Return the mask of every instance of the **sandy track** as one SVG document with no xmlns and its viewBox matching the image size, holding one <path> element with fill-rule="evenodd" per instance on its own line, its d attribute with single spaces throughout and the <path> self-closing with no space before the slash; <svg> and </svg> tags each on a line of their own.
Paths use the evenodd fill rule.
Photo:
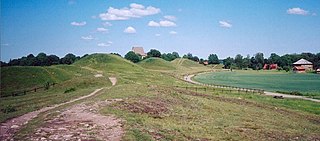
<svg viewBox="0 0 320 141">
<path fill-rule="evenodd" d="M 47 111 L 61 106 L 64 105 L 90 97 L 96 94 L 102 90 L 104 88 L 99 88 L 101 89 L 97 89 L 93 92 L 88 95 L 77 98 L 67 102 L 55 105 L 49 107 L 45 107 L 39 110 L 31 112 L 15 118 L 10 119 L 0 124 L 0 139 L 1 141 L 6 140 L 10 140 L 13 136 L 21 127 L 22 126 L 28 123 L 29 121 L 38 116 L 38 114 L 42 113 Z"/>
<path fill-rule="evenodd" d="M 285 98 L 289 98 L 300 99 L 312 101 L 316 102 L 320 102 L 320 100 L 316 99 L 309 98 L 302 96 L 290 95 L 278 93 L 271 92 L 265 91 L 264 94 L 268 96 L 279 96 Z M 198 82 L 192 80 L 191 78 L 195 76 L 195 74 L 190 75 L 184 76 L 184 80 L 191 83 L 199 85 L 203 85 L 202 83 Z"/>
</svg>

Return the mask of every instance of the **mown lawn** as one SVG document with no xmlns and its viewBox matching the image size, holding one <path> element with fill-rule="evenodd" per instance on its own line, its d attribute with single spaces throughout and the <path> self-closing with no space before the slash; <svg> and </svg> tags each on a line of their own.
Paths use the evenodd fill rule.
<svg viewBox="0 0 320 141">
<path fill-rule="evenodd" d="M 299 92 L 305 95 L 310 96 L 314 96 L 320 98 L 320 75 L 316 74 L 303 74 L 289 73 L 273 71 L 243 71 L 237 70 L 232 72 L 228 71 L 214 72 L 210 73 L 200 74 L 194 77 L 194 80 L 204 83 L 209 84 L 220 84 L 225 85 L 236 86 L 246 88 L 257 88 L 275 92 L 277 91 L 288 92 Z"/>
</svg>

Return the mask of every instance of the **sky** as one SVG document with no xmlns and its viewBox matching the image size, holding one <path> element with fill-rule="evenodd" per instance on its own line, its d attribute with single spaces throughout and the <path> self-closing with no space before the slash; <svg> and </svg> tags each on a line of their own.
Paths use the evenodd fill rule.
<svg viewBox="0 0 320 141">
<path fill-rule="evenodd" d="M 209 54 L 217 54 L 220 59 L 239 54 L 251 56 L 261 51 L 268 58 L 272 52 L 280 55 L 307 52 L 320 53 L 320 0 L 314 0 L 189 0 L 64 0 L 1 0 L 1 62 L 31 54 L 36 55 L 41 52 L 52 54 L 62 57 L 68 53 L 72 53 L 79 56 L 94 53 L 119 53 L 124 56 L 134 46 L 142 46 L 147 53 L 150 49 L 156 49 L 164 53 L 176 51 L 181 55 L 191 53 L 201 58 L 207 58 Z"/>
</svg>

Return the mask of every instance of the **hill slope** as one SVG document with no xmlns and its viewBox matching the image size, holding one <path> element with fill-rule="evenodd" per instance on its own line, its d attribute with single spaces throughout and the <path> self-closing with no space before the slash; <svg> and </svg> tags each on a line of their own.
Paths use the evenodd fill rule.
<svg viewBox="0 0 320 141">
<path fill-rule="evenodd" d="M 21 66 L 5 67 L 1 68 L 1 92 L 7 93 L 5 92 L 7 92 L 23 90 L 29 88 L 37 87 L 42 86 L 46 83 L 48 82 L 53 83 L 53 82 L 58 83 L 69 80 L 75 77 L 78 77 L 91 74 L 91 72 L 87 70 L 71 65 L 58 65 L 54 66 L 45 67 L 31 66 Z"/>
<path fill-rule="evenodd" d="M 198 63 L 188 59 L 182 58 L 178 58 L 170 62 L 173 64 L 177 66 L 188 67 L 186 68 L 199 67 L 204 67 L 204 66 Z"/>
<path fill-rule="evenodd" d="M 78 66 L 86 68 L 90 68 L 102 71 L 114 73 L 120 73 L 129 71 L 132 72 L 142 71 L 144 69 L 139 66 L 127 60 L 120 57 L 120 56 L 108 54 L 94 54 L 87 56 L 74 63 L 75 66 Z"/>
<path fill-rule="evenodd" d="M 164 60 L 160 58 L 149 58 L 147 59 L 146 59 L 138 63 L 138 64 L 144 68 L 154 70 L 174 70 L 177 68 L 169 62 Z"/>
</svg>

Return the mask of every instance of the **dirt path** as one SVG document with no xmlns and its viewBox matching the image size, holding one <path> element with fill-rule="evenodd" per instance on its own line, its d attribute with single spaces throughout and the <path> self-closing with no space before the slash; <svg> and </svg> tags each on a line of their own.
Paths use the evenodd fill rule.
<svg viewBox="0 0 320 141">
<path fill-rule="evenodd" d="M 320 102 L 320 100 L 309 98 L 302 96 L 289 95 L 285 94 L 271 92 L 265 91 L 264 94 L 268 96 L 279 96 L 285 98 L 291 98 L 300 99 L 312 101 L 316 102 Z M 184 80 L 191 83 L 199 85 L 203 85 L 202 83 L 198 82 L 192 80 L 191 78 L 195 76 L 195 74 L 190 75 L 184 76 Z"/>
<path fill-rule="evenodd" d="M 123 137 L 124 131 L 122 127 L 123 125 L 121 120 L 111 115 L 107 116 L 102 115 L 97 112 L 100 106 L 110 104 L 110 100 L 105 102 L 99 102 L 92 105 L 91 103 L 83 104 L 85 103 L 74 105 L 62 111 L 56 111 L 61 114 L 59 114 L 53 118 L 52 117 L 44 120 L 44 124 L 37 128 L 35 133 L 30 133 L 26 140 L 62 140 L 60 141 L 69 140 L 102 140 L 119 141 Z"/>
<path fill-rule="evenodd" d="M 21 127 L 29 122 L 29 121 L 38 116 L 38 114 L 42 113 L 47 111 L 58 107 L 64 105 L 90 97 L 96 94 L 102 90 L 104 88 L 99 88 L 101 89 L 97 89 L 93 92 L 88 95 L 77 98 L 67 102 L 55 105 L 49 107 L 45 107 L 39 110 L 31 112 L 15 118 L 10 119 L 0 124 L 0 139 L 1 141 L 6 140 L 10 140 L 13 136 Z"/>
<path fill-rule="evenodd" d="M 109 77 L 110 82 L 111 80 L 112 86 L 116 85 L 117 81 L 117 78 L 115 77 Z"/>
</svg>

